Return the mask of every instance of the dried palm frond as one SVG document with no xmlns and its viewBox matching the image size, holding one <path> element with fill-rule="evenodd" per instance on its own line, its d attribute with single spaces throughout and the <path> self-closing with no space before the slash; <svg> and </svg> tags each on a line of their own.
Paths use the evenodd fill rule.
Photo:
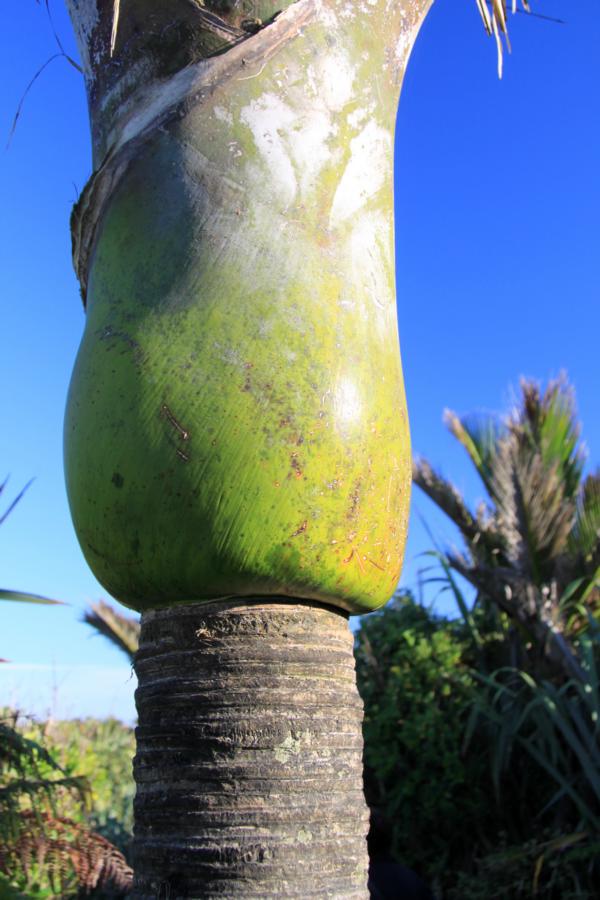
<svg viewBox="0 0 600 900">
<path fill-rule="evenodd" d="M 84 613 L 83 621 L 92 627 L 110 641 L 127 655 L 128 659 L 132 662 L 139 645 L 140 625 L 139 620 L 119 613 L 114 607 L 104 601 L 91 604 L 91 609 Z"/>
<path fill-rule="evenodd" d="M 502 78 L 503 60 L 503 51 L 502 40 L 503 38 L 510 53 L 510 44 L 508 35 L 507 14 L 507 0 L 476 0 L 477 5 L 486 31 L 489 36 L 494 36 L 497 45 L 498 77 Z M 530 12 L 529 3 L 525 0 L 521 0 L 521 5 L 524 11 Z M 512 0 L 511 9 L 513 14 L 517 12 L 517 0 Z"/>
<path fill-rule="evenodd" d="M 524 448 L 513 433 L 498 445 L 493 468 L 493 480 L 497 514 L 496 521 L 498 529 L 504 540 L 508 561 L 526 575 L 538 583 L 551 576 L 555 559 L 565 551 L 575 519 L 576 503 L 566 490 L 557 464 L 545 465 L 540 453 L 534 448 Z"/>
<path fill-rule="evenodd" d="M 574 393 L 563 372 L 557 379 L 550 382 L 542 395 L 539 386 L 534 382 L 521 379 L 522 401 L 521 407 L 509 418 L 508 425 L 520 441 L 539 451 L 546 466 L 557 465 L 566 495 L 574 498 L 580 490 L 585 454 L 580 444 L 580 429 L 576 417 L 576 409 Z"/>
<path fill-rule="evenodd" d="M 502 542 L 495 526 L 494 519 L 486 505 L 481 503 L 474 516 L 466 505 L 464 499 L 456 487 L 431 467 L 427 460 L 417 457 L 413 466 L 413 480 L 430 498 L 434 503 L 448 515 L 460 530 L 468 545 L 479 545 L 480 550 L 484 549 L 492 556 L 502 550 Z"/>
</svg>

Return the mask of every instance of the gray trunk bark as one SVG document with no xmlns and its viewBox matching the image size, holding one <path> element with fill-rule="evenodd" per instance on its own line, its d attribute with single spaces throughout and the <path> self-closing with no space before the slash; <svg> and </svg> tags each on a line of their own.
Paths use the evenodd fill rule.
<svg viewBox="0 0 600 900">
<path fill-rule="evenodd" d="M 144 613 L 135 666 L 139 682 L 136 698 L 139 720 L 134 770 L 137 786 L 135 806 L 135 900 L 155 898 L 279 897 L 368 898 L 366 834 L 369 820 L 362 787 L 362 703 L 356 689 L 352 638 L 345 614 L 312 602 L 277 602 L 242 599 L 189 605 Z"/>
</svg>

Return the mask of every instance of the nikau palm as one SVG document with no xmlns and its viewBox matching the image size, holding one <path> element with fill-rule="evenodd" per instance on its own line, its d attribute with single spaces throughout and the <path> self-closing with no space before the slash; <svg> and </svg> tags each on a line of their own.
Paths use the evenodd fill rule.
<svg viewBox="0 0 600 900">
<path fill-rule="evenodd" d="M 101 600 L 91 604 L 89 609 L 84 613 L 83 621 L 108 640 L 126 655 L 130 662 L 134 661 L 135 654 L 139 646 L 140 624 L 138 619 L 124 615 L 107 602 Z"/>
<path fill-rule="evenodd" d="M 94 173 L 72 215 L 74 258 L 88 318 L 69 393 L 65 430 L 67 488 L 74 522 L 85 556 L 100 581 L 123 603 L 143 612 L 136 666 L 139 680 L 134 897 L 366 897 L 366 810 L 362 793 L 360 720 L 347 615 L 377 608 L 387 601 L 399 578 L 406 529 L 411 463 L 395 312 L 392 207 L 393 130 L 399 91 L 410 51 L 431 0 L 370 0 L 363 5 L 341 0 L 208 0 L 67 0 L 79 44 L 90 108 Z M 478 3 L 488 31 L 506 33 L 505 0 L 494 0 L 489 10 Z"/>
<path fill-rule="evenodd" d="M 398 581 L 406 527 L 411 463 L 395 315 L 392 210 L 392 148 L 396 105 L 407 59 L 430 0 L 372 0 L 366 4 L 301 0 L 297 3 L 68 0 L 85 73 L 91 119 L 94 173 L 73 214 L 74 258 L 88 315 L 70 389 L 65 428 L 66 477 L 71 510 L 82 548 L 95 574 L 117 599 L 143 612 L 138 655 L 135 858 L 135 897 L 366 897 L 366 834 L 368 818 L 362 791 L 361 705 L 356 690 L 348 613 L 368 611 L 385 603 Z"/>
<path fill-rule="evenodd" d="M 459 491 L 425 460 L 416 460 L 413 479 L 457 525 L 465 542 L 465 552 L 447 552 L 448 564 L 475 586 L 479 603 L 505 612 L 524 637 L 522 645 L 529 648 L 534 669 L 541 666 L 541 673 L 562 679 L 584 676 L 571 641 L 579 629 L 585 626 L 585 608 L 594 609 L 600 598 L 600 474 L 583 475 L 584 456 L 581 448 L 572 392 L 564 379 L 551 383 L 543 394 L 533 382 L 523 381 L 521 401 L 504 420 L 491 417 L 460 419 L 450 411 L 444 416 L 451 432 L 467 450 L 489 496 L 475 511 L 469 509 Z"/>
</svg>

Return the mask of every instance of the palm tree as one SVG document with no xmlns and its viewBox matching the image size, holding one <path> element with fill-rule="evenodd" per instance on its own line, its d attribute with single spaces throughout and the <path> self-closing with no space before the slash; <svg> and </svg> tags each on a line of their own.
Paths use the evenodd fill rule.
<svg viewBox="0 0 600 900">
<path fill-rule="evenodd" d="M 394 302 L 392 203 L 393 128 L 400 85 L 414 38 L 432 0 L 374 1 L 357 8 L 332 2 L 257 3 L 68 0 L 83 63 L 91 115 L 94 173 L 72 216 L 74 256 L 88 318 L 70 389 L 65 432 L 67 486 L 73 518 L 84 553 L 101 583 L 123 603 L 142 612 L 137 698 L 135 897 L 365 897 L 367 892 L 366 809 L 362 789 L 361 704 L 356 691 L 349 614 L 385 604 L 398 580 L 407 515 L 411 465 Z"/>
<path fill-rule="evenodd" d="M 126 655 L 129 661 L 133 663 L 136 652 L 139 646 L 140 626 L 139 619 L 124 615 L 107 602 L 101 600 L 91 604 L 89 609 L 84 612 L 83 621 L 108 640 Z"/>
<path fill-rule="evenodd" d="M 395 314 L 392 209 L 393 130 L 399 92 L 410 50 L 432 0 L 371 0 L 360 7 L 335 0 L 233 2 L 229 0 L 67 0 L 77 35 L 90 107 L 94 172 L 72 215 L 74 259 L 88 318 L 70 389 L 65 428 L 66 475 L 71 510 L 83 552 L 99 580 L 119 601 L 142 612 L 137 701 L 136 896 L 366 897 L 366 809 L 362 795 L 361 706 L 356 691 L 348 613 L 369 611 L 387 602 L 399 578 L 408 510 L 411 462 Z M 494 0 L 490 10 L 478 3 L 487 28 L 496 35 L 506 29 L 504 0 Z"/>
<path fill-rule="evenodd" d="M 586 609 L 596 609 L 600 600 L 600 472 L 583 475 L 584 455 L 580 441 L 573 392 L 563 377 L 549 384 L 543 394 L 534 382 L 522 380 L 520 401 L 503 420 L 492 416 L 460 418 L 448 410 L 444 418 L 449 429 L 465 448 L 480 477 L 488 497 L 474 511 L 468 507 L 458 489 L 423 459 L 415 460 L 413 480 L 457 525 L 465 544 L 464 551 L 449 551 L 445 557 L 448 565 L 476 588 L 478 606 L 504 613 L 522 637 L 518 645 L 536 674 L 551 674 L 562 679 L 583 676 L 572 639 L 586 624 Z"/>
</svg>

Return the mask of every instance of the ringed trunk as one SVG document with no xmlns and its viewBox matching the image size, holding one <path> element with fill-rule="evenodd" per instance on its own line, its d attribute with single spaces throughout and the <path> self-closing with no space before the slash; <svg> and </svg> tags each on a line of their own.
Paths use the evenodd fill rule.
<svg viewBox="0 0 600 900">
<path fill-rule="evenodd" d="M 400 573 L 408 513 L 411 461 L 396 319 L 393 241 L 393 133 L 400 86 L 410 51 L 431 0 L 300 0 L 292 4 L 258 0 L 67 0 L 85 69 L 95 170 L 72 215 L 74 259 L 86 308 L 86 325 L 69 392 L 65 425 L 65 469 L 70 507 L 81 547 L 98 580 L 120 601 L 144 613 L 138 695 L 137 897 L 157 896 L 168 888 L 170 897 L 285 896 L 322 896 L 365 896 L 365 810 L 357 761 L 360 715 L 352 682 L 346 616 L 378 608 L 390 598 Z M 305 870 L 299 866 L 298 842 L 304 849 Z M 325 863 L 327 840 L 336 863 Z"/>
<path fill-rule="evenodd" d="M 139 681 L 136 697 L 139 719 L 134 770 L 137 782 L 133 896 L 138 900 L 165 897 L 241 897 L 259 900 L 270 897 L 364 899 L 368 864 L 365 839 L 369 820 L 362 790 L 362 705 L 356 689 L 352 638 L 344 613 L 309 601 L 303 604 L 242 600 L 187 605 L 144 612 L 136 669 Z"/>
</svg>

